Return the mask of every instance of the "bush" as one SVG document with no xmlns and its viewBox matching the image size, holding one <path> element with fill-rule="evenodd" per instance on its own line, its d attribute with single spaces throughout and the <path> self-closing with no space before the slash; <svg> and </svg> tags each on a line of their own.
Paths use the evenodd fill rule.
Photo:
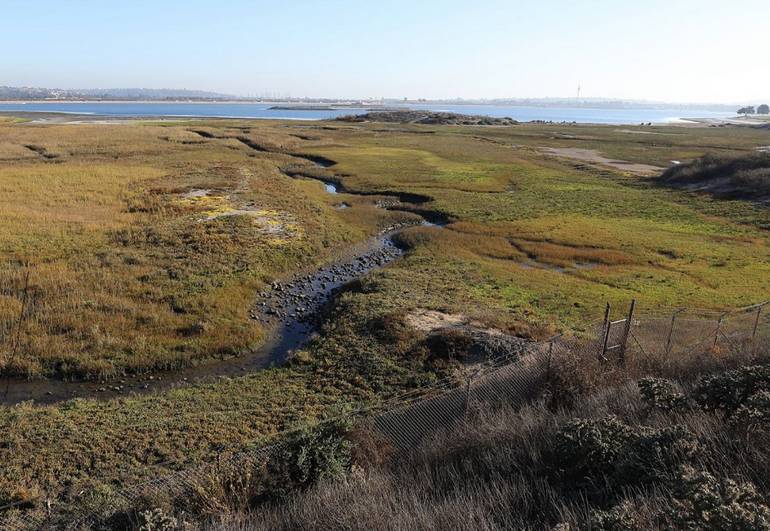
<svg viewBox="0 0 770 531">
<path fill-rule="evenodd" d="M 642 524 L 630 504 L 626 502 L 615 506 L 606 511 L 596 510 L 590 512 L 590 529 L 594 531 L 625 531 L 633 529 L 640 529 Z"/>
<path fill-rule="evenodd" d="M 730 416 L 748 400 L 751 396 L 760 391 L 770 391 L 770 366 L 748 366 L 705 378 L 700 381 L 693 392 L 693 397 L 699 406 L 708 411 L 723 411 L 726 415 Z"/>
<path fill-rule="evenodd" d="M 176 531 L 180 525 L 177 519 L 164 513 L 161 509 L 155 509 L 141 513 L 141 518 L 139 526 L 139 531 Z"/>
<path fill-rule="evenodd" d="M 555 446 L 557 463 L 563 476 L 574 481 L 597 485 L 606 480 L 615 486 L 637 486 L 670 480 L 682 464 L 691 462 L 701 451 L 698 442 L 693 434 L 681 427 L 663 428 L 631 427 L 615 417 L 607 417 L 600 420 L 578 420 L 569 423 L 557 433 Z"/>
<path fill-rule="evenodd" d="M 643 428 L 621 453 L 614 476 L 615 483 L 622 485 L 647 484 L 659 482 L 663 483 L 668 481 L 674 477 L 682 463 L 689 463 L 701 453 L 701 449 L 695 436 L 684 428 L 677 426 L 676 427 L 657 429 Z"/>
<path fill-rule="evenodd" d="M 715 531 L 747 531 L 770 530 L 770 510 L 751 483 L 739 484 L 729 479 L 720 481 L 707 472 L 685 468 L 675 489 L 673 507 L 668 516 L 673 527 L 679 529 L 707 529 Z"/>
<path fill-rule="evenodd" d="M 462 360 L 469 354 L 474 342 L 473 338 L 465 331 L 457 329 L 447 329 L 430 335 L 426 340 L 426 346 L 430 353 L 430 358 L 435 361 L 439 360 L 443 361 Z"/>
<path fill-rule="evenodd" d="M 733 426 L 741 427 L 748 431 L 758 431 L 770 433 L 770 391 L 760 391 L 750 396 L 742 405 L 737 408 L 730 421 Z"/>
<path fill-rule="evenodd" d="M 390 346 L 394 354 L 404 355 L 410 351 L 418 341 L 420 336 L 416 330 L 407 322 L 404 312 L 393 312 L 384 315 L 373 320 L 369 326 L 371 332 L 377 340 Z"/>
<path fill-rule="evenodd" d="M 670 411 L 684 408 L 687 404 L 687 400 L 674 383 L 669 380 L 662 378 L 643 378 L 637 383 L 643 400 L 651 407 L 665 411 Z"/>
<path fill-rule="evenodd" d="M 322 480 L 340 478 L 350 470 L 352 443 L 346 438 L 353 426 L 350 420 L 344 419 L 324 423 L 314 428 L 304 428 L 288 438 L 268 464 L 268 485 L 266 491 L 267 496 L 271 498 L 285 497 L 292 490 L 302 490 Z"/>
<path fill-rule="evenodd" d="M 760 197 L 765 196 L 770 193 L 770 155 L 763 153 L 751 153 L 753 154 L 736 157 L 719 156 L 708 154 L 689 163 L 674 166 L 665 171 L 660 177 L 660 181 L 665 184 L 678 186 L 692 184 L 697 184 L 707 190 L 713 187 L 711 191 L 718 195 L 733 196 Z"/>
<path fill-rule="evenodd" d="M 635 436 L 633 429 L 615 417 L 611 416 L 600 420 L 587 420 L 581 419 L 570 422 L 556 433 L 555 452 L 558 466 L 564 475 L 577 481 L 593 478 L 599 479 L 613 472 L 616 463 Z"/>
</svg>

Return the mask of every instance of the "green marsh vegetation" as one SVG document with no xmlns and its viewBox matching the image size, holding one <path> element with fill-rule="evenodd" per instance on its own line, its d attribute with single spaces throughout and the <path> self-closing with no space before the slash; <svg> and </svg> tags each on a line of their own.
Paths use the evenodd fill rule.
<svg viewBox="0 0 770 531">
<path fill-rule="evenodd" d="M 544 148 L 581 148 L 615 159 L 663 167 L 710 153 L 740 156 L 768 143 L 766 131 L 744 128 L 624 127 L 525 125 L 510 127 L 465 127 L 212 121 L 97 125 L 31 125 L 4 123 L 0 127 L 0 249 L 5 263 L 0 298 L 2 323 L 17 323 L 25 291 L 32 302 L 16 357 L 5 346 L 0 354 L 3 375 L 120 379 L 123 373 L 170 370 L 238 354 L 263 342 L 268 332 L 248 316 L 257 292 L 275 279 L 329 259 L 399 219 L 400 213 L 376 208 L 376 196 L 328 196 L 316 181 L 290 178 L 279 170 L 300 163 L 284 153 L 318 154 L 338 162 L 326 170 L 307 165 L 306 171 L 337 178 L 348 190 L 409 192 L 433 199 L 419 207 L 439 212 L 451 220 L 445 229 L 414 227 L 401 232 L 399 242 L 409 250 L 404 258 L 356 282 L 329 306 L 319 335 L 284 368 L 166 392 L 104 401 L 79 400 L 43 407 L 30 404 L 0 409 L 0 503 L 19 503 L 41 511 L 47 499 L 69 499 L 86 489 L 111 489 L 239 449 L 342 403 L 374 401 L 445 375 L 452 365 L 436 364 L 423 335 L 405 324 L 404 316 L 417 307 L 462 315 L 525 337 L 541 338 L 556 332 L 574 332 L 601 315 L 602 305 L 637 298 L 641 307 L 676 306 L 719 308 L 742 306 L 770 298 L 770 211 L 758 204 L 662 187 L 652 177 L 545 153 Z M 244 136 L 268 151 L 256 151 L 237 139 Z M 335 210 L 335 203 L 344 198 L 353 208 Z M 228 214 L 250 208 L 248 216 Z"/>
</svg>

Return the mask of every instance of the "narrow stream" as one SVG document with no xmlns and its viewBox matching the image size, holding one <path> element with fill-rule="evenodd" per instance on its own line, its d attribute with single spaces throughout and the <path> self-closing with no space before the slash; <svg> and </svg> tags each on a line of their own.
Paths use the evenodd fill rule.
<svg viewBox="0 0 770 531">
<path fill-rule="evenodd" d="M 9 405 L 31 400 L 41 404 L 49 404 L 79 397 L 104 399 L 163 390 L 199 383 L 212 382 L 221 377 L 241 376 L 283 364 L 291 352 L 306 343 L 317 330 L 319 311 L 343 286 L 373 270 L 382 268 L 404 254 L 391 238 L 409 225 L 442 226 L 447 222 L 440 213 L 418 209 L 414 206 L 428 201 L 426 197 L 396 192 L 360 193 L 347 191 L 338 183 L 307 175 L 289 175 L 295 178 L 309 178 L 321 181 L 329 194 L 344 194 L 387 197 L 388 201 L 378 204 L 381 208 L 408 211 L 422 218 L 420 222 L 407 223 L 387 228 L 376 237 L 348 249 L 344 258 L 309 273 L 297 275 L 289 280 L 275 283 L 259 295 L 252 316 L 272 332 L 266 343 L 253 351 L 238 357 L 224 360 L 206 360 L 200 365 L 179 370 L 132 376 L 106 382 L 84 381 L 0 379 L 0 404 Z M 310 156 L 301 156 L 322 167 L 329 167 L 328 160 Z"/>
</svg>

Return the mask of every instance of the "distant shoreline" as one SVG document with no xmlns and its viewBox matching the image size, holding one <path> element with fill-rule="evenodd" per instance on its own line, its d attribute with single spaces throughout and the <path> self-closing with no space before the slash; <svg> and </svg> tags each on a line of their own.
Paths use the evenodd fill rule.
<svg viewBox="0 0 770 531">
<path fill-rule="evenodd" d="M 738 118 L 734 113 L 724 112 L 649 109 L 557 107 L 464 104 L 446 105 L 428 104 L 365 104 L 357 102 L 319 103 L 228 101 L 179 100 L 175 101 L 143 100 L 86 100 L 0 100 L 0 114 L 23 114 L 39 122 L 44 115 L 55 117 L 82 116 L 85 120 L 94 121 L 98 116 L 121 121 L 133 119 L 253 119 L 318 121 L 372 112 L 421 111 L 452 113 L 495 118 L 510 118 L 518 122 L 561 123 L 621 125 L 638 125 L 642 124 L 706 126 L 723 123 L 741 125 L 764 124 L 763 118 Z"/>
<path fill-rule="evenodd" d="M 182 99 L 176 100 L 122 100 L 118 99 L 114 100 L 90 100 L 86 99 L 84 100 L 0 100 L 0 104 L 58 104 L 56 105 L 65 104 L 203 104 L 207 105 L 214 104 L 246 104 L 277 105 L 286 102 L 276 101 L 228 100 L 186 100 Z"/>
<path fill-rule="evenodd" d="M 571 109 L 659 111 L 688 111 L 695 110 L 707 112 L 733 112 L 723 106 L 662 104 L 658 105 L 628 104 L 608 102 L 554 102 L 550 103 L 534 101 L 526 102 L 456 101 L 367 101 L 328 101 L 302 102 L 290 100 L 236 99 L 181 99 L 30 99 L 0 100 L 0 104 L 159 104 L 184 104 L 208 105 L 212 104 L 267 105 L 305 109 L 326 107 L 339 108 L 391 109 L 407 106 L 413 108 L 423 105 L 436 106 L 493 107 L 509 107 Z"/>
<path fill-rule="evenodd" d="M 709 118 L 689 118 L 686 120 L 693 122 L 708 125 L 717 125 L 721 124 L 736 125 L 762 125 L 770 123 L 770 115 L 753 115 L 749 117 L 737 116 L 723 119 Z"/>
</svg>

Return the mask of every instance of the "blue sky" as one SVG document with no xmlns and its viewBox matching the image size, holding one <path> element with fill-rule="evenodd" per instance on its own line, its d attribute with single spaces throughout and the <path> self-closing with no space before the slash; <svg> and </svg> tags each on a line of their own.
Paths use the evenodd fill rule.
<svg viewBox="0 0 770 531">
<path fill-rule="evenodd" d="M 580 82 L 585 96 L 708 102 L 754 102 L 770 98 L 770 47 L 766 29 L 770 19 L 770 3 L 766 0 L 613 0 L 577 1 L 449 0 L 358 2 L 346 0 L 310 1 L 217 0 L 49 1 L 0 0 L 0 85 L 24 85 L 69 88 L 115 87 L 192 88 L 248 95 L 276 94 L 285 96 L 446 98 L 451 97 L 502 97 L 573 96 Z"/>
</svg>

